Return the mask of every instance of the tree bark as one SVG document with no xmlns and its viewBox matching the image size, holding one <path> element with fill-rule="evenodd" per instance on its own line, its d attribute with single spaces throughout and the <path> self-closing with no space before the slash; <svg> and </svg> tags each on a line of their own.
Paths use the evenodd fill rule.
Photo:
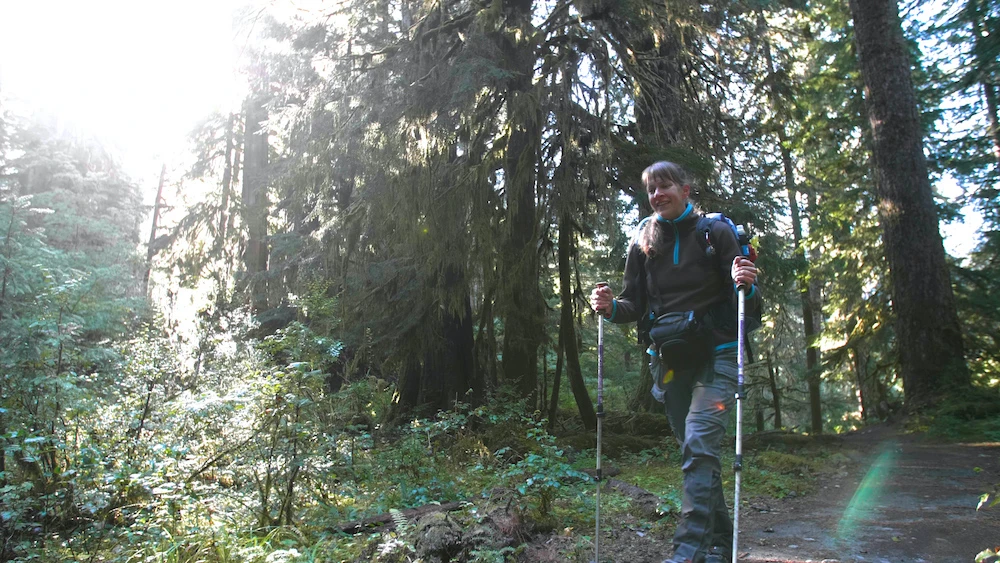
<svg viewBox="0 0 1000 563">
<path fill-rule="evenodd" d="M 232 193 L 234 173 L 235 144 L 234 133 L 235 115 L 231 113 L 228 120 L 228 124 L 226 134 L 226 143 L 225 162 L 222 183 L 222 191 L 220 205 L 220 212 L 218 230 L 218 234 L 216 243 L 219 248 L 225 246 L 225 239 L 228 233 L 229 221 L 229 207 L 232 197 Z"/>
<path fill-rule="evenodd" d="M 782 427 L 781 392 L 777 382 L 777 369 L 774 365 L 771 358 L 770 353 L 768 353 L 766 358 L 769 378 L 769 384 L 772 396 L 772 405 L 774 412 L 774 429 L 779 431 Z"/>
<path fill-rule="evenodd" d="M 861 412 L 861 417 L 863 421 L 869 421 L 873 419 L 872 414 L 874 413 L 873 402 L 875 398 L 869 383 L 868 357 L 866 353 L 860 348 L 856 346 L 850 349 L 850 354 L 853 364 L 858 392 L 858 401 Z"/>
<path fill-rule="evenodd" d="M 242 203 L 243 219 L 246 230 L 246 246 L 244 252 L 244 263 L 253 312 L 259 313 L 267 309 L 267 281 L 266 277 L 268 257 L 267 228 L 269 205 L 267 193 L 268 137 L 267 129 L 261 124 L 268 119 L 263 96 L 258 93 L 250 96 L 246 102 L 245 119 L 243 183 Z"/>
<path fill-rule="evenodd" d="M 475 357 L 477 362 L 476 371 L 483 379 L 483 399 L 485 399 L 486 393 L 498 385 L 497 370 L 497 360 L 496 339 L 494 327 L 493 302 L 493 291 L 489 290 L 483 295 L 482 304 L 479 315 L 479 325 L 474 343 L 476 353 Z"/>
<path fill-rule="evenodd" d="M 796 254 L 800 261 L 801 268 L 798 279 L 802 311 L 804 335 L 806 347 L 806 364 L 810 409 L 810 429 L 813 434 L 821 434 L 823 430 L 823 423 L 821 393 L 821 375 L 819 363 L 819 335 L 821 321 L 819 303 L 819 286 L 810 271 L 810 262 L 804 247 L 801 225 L 797 203 L 789 203 L 793 210 L 793 234 L 795 242 Z M 790 202 L 795 202 L 797 194 L 793 183 L 789 193 Z M 811 197 L 809 208 L 815 208 Z"/>
<path fill-rule="evenodd" d="M 418 405 L 431 408 L 432 413 L 453 408 L 455 400 L 468 400 L 467 394 L 475 378 L 474 345 L 472 311 L 464 276 L 456 267 L 450 267 L 444 277 L 446 293 L 457 292 L 464 294 L 463 305 L 459 311 L 450 311 L 443 307 L 437 320 L 440 329 L 433 331 L 440 334 L 440 342 L 426 347 L 425 361 L 422 369 Z"/>
<path fill-rule="evenodd" d="M 889 415 L 886 398 L 886 388 L 884 384 L 879 378 L 879 369 L 872 370 L 870 366 L 871 357 L 864 345 L 851 347 L 850 352 L 857 380 L 859 404 L 862 410 L 862 419 L 866 421 L 883 420 Z"/>
<path fill-rule="evenodd" d="M 790 149 L 782 142 L 782 159 L 785 170 L 785 179 L 790 211 L 796 260 L 798 267 L 797 282 L 799 289 L 806 355 L 806 370 L 810 409 L 810 428 L 812 433 L 822 433 L 821 379 L 819 369 L 818 333 L 816 319 L 816 298 L 813 290 L 814 284 L 810 282 L 809 265 L 803 242 L 802 225 L 797 199 L 798 195 L 795 184 Z"/>
<path fill-rule="evenodd" d="M 521 33 L 516 35 L 508 30 L 500 37 L 505 63 L 512 75 L 506 90 L 506 97 L 509 132 L 503 166 L 503 182 L 507 208 L 505 249 L 503 253 L 504 319 L 502 370 L 505 380 L 515 383 L 521 395 L 529 399 L 528 405 L 534 405 L 537 391 L 537 351 L 544 334 L 544 305 L 538 285 L 539 263 L 537 246 L 538 238 L 535 198 L 535 168 L 540 131 L 539 99 L 533 94 L 534 48 L 527 38 L 532 36 L 532 2 L 527 0 L 505 0 L 504 7 L 510 27 L 520 29 Z"/>
<path fill-rule="evenodd" d="M 550 400 L 549 411 L 549 430 L 554 429 L 558 414 L 558 409 L 563 361 L 563 354 L 562 337 L 560 334 L 557 346 L 557 353 L 552 393 Z"/>
<path fill-rule="evenodd" d="M 148 296 L 149 292 L 149 281 L 151 273 L 153 259 L 156 253 L 155 245 L 156 233 L 158 227 L 161 205 L 163 188 L 164 188 L 166 169 L 165 162 L 162 166 L 157 190 L 156 199 L 154 203 L 151 229 L 147 249 L 147 253 L 146 264 L 143 283 L 143 294 Z"/>
<path fill-rule="evenodd" d="M 911 75 L 911 68 L 895 0 L 849 0 L 855 28 L 855 38 L 865 90 L 866 104 L 873 135 L 874 168 L 880 203 L 880 214 L 887 257 L 891 272 L 892 303 L 896 319 L 897 345 L 907 407 L 914 411 L 926 407 L 942 394 L 966 388 L 970 385 L 969 373 L 964 361 L 964 348 L 923 150 L 921 127 Z"/>
<path fill-rule="evenodd" d="M 567 376 L 583 422 L 587 429 L 597 429 L 597 420 L 593 404 L 583 379 L 579 358 L 579 352 L 575 327 L 570 258 L 573 251 L 573 223 L 568 211 L 564 211 L 559 223 L 559 234 L 558 257 L 561 305 L 560 326 L 560 339 L 565 355 Z"/>
<path fill-rule="evenodd" d="M 410 414 L 419 403 L 420 399 L 421 383 L 423 367 L 419 359 L 411 358 L 402 369 L 402 373 L 397 381 L 396 390 L 398 397 L 397 401 L 390 410 L 389 419 L 399 419 L 406 415 Z"/>
</svg>

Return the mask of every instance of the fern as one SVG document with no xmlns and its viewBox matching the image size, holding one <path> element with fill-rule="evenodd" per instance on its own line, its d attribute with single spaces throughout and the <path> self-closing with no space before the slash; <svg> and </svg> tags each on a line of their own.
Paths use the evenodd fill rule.
<svg viewBox="0 0 1000 563">
<path fill-rule="evenodd" d="M 411 530 L 412 525 L 402 511 L 395 509 L 390 509 L 389 512 L 396 528 L 397 533 L 401 535 L 406 533 Z"/>
</svg>

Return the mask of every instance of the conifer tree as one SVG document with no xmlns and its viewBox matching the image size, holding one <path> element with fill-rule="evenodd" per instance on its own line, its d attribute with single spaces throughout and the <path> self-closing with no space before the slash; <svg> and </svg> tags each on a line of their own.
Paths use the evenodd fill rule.
<svg viewBox="0 0 1000 563">
<path fill-rule="evenodd" d="M 969 385 L 969 375 L 964 360 L 964 348 L 930 184 L 923 150 L 921 121 L 917 109 L 907 52 L 895 0 L 850 1 L 872 135 L 873 164 L 880 200 L 880 217 L 891 275 L 893 311 L 896 317 L 896 335 L 907 403 L 912 408 L 924 408 L 943 392 L 957 391 Z"/>
</svg>

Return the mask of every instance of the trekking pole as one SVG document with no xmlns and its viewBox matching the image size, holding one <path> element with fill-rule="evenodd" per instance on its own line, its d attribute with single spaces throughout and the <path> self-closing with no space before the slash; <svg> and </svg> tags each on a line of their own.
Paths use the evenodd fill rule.
<svg viewBox="0 0 1000 563">
<path fill-rule="evenodd" d="M 739 510 L 742 464 L 742 402 L 744 394 L 744 361 L 745 339 L 745 284 L 741 283 L 737 285 L 738 297 L 737 383 L 736 402 L 737 413 L 735 447 L 735 457 L 733 465 L 735 480 L 733 529 L 733 547 L 731 563 L 737 563 L 738 553 L 739 519 Z M 737 228 L 741 247 L 746 239 L 746 234 L 741 224 Z"/>
<path fill-rule="evenodd" d="M 594 543 L 595 549 L 595 558 L 594 563 L 600 563 L 599 553 L 600 549 L 600 498 L 602 477 L 601 460 L 602 426 L 604 416 L 603 401 L 604 342 L 604 313 L 599 311 L 598 348 L 598 370 L 596 414 L 597 418 L 596 474 L 597 487 L 596 492 L 595 535 Z M 608 287 L 608 282 L 597 282 L 597 288 Z"/>
</svg>

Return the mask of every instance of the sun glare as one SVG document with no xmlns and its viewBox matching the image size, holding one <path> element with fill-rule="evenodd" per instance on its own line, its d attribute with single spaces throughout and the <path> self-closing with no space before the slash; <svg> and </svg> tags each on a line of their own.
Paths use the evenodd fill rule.
<svg viewBox="0 0 1000 563">
<path fill-rule="evenodd" d="M 158 173 L 160 162 L 184 151 L 188 133 L 200 119 L 214 110 L 228 111 L 241 97 L 241 85 L 236 73 L 240 44 L 233 25 L 235 10 L 245 2 L 237 0 L 179 0 L 162 4 L 121 0 L 61 1 L 5 1 L 0 4 L 0 86 L 4 95 L 26 110 L 49 113 L 69 128 L 100 138 L 120 155 L 128 173 L 144 182 Z"/>
</svg>

